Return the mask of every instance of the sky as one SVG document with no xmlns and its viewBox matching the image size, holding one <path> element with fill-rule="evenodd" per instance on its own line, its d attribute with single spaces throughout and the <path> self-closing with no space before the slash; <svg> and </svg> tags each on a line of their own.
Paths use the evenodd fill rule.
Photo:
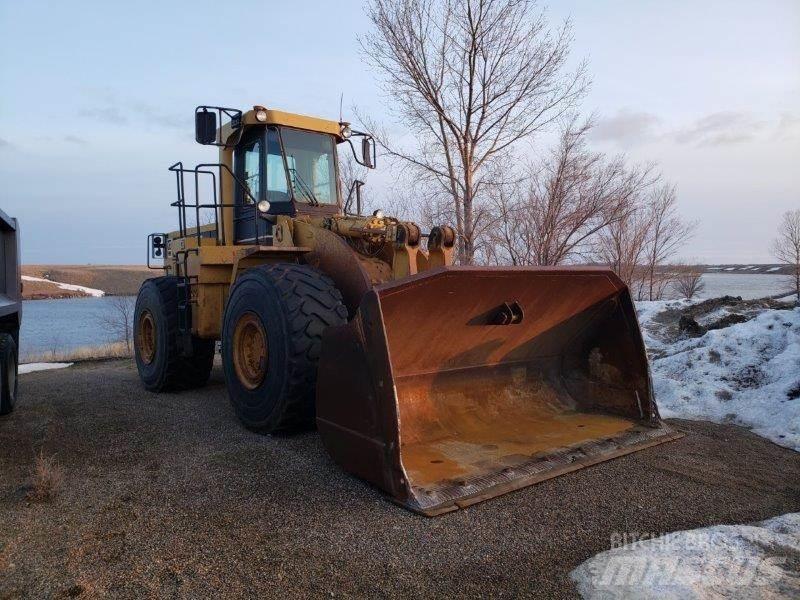
<svg viewBox="0 0 800 600">
<path fill-rule="evenodd" d="M 256 104 L 338 120 L 340 95 L 344 94 L 345 120 L 353 105 L 380 121 L 388 114 L 375 76 L 365 68 L 355 36 L 369 28 L 361 0 L 305 0 L 299 13 L 295 3 L 255 1 L 203 2 L 52 2 L 0 0 L 0 209 L 21 220 L 23 262 L 45 264 L 139 264 L 145 261 L 145 242 L 148 232 L 175 230 L 174 181 L 166 167 L 181 159 L 185 164 L 216 161 L 215 149 L 194 143 L 193 112 L 198 103 L 246 108 Z M 695 236 L 682 251 L 682 258 L 699 262 L 774 262 L 768 249 L 782 212 L 800 207 L 800 4 L 797 0 L 752 2 L 630 1 L 562 0 L 545 7 L 554 26 L 569 17 L 573 25 L 572 64 L 586 59 L 593 84 L 582 105 L 583 113 L 596 115 L 592 147 L 613 154 L 624 153 L 631 162 L 657 162 L 664 177 L 677 185 L 681 216 L 699 223 Z M 393 182 L 379 166 L 369 181 L 378 196 L 391 196 Z M 392 127 L 402 135 L 402 123 Z"/>
</svg>

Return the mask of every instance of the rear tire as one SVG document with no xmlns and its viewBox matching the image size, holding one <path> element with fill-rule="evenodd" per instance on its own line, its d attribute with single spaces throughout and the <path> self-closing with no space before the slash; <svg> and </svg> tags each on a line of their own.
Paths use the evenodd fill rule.
<svg viewBox="0 0 800 600">
<path fill-rule="evenodd" d="M 192 336 L 193 356 L 180 356 L 178 342 L 178 306 L 177 277 L 166 276 L 146 280 L 142 285 L 137 298 L 134 317 L 134 341 L 135 359 L 140 377 L 146 389 L 156 392 L 174 391 L 199 387 L 207 383 L 213 364 L 215 342 Z"/>
<path fill-rule="evenodd" d="M 274 264 L 251 268 L 241 275 L 230 292 L 223 323 L 222 352 L 226 383 L 230 398 L 237 415 L 247 428 L 263 433 L 286 432 L 312 428 L 314 423 L 316 378 L 323 333 L 326 328 L 347 323 L 347 309 L 342 303 L 342 297 L 330 278 L 308 265 L 290 264 Z"/>
<path fill-rule="evenodd" d="M 9 413 L 13 410 L 16 403 L 18 382 L 18 353 L 16 344 L 12 335 L 7 333 L 0 333 L 0 415 L 4 415 Z"/>
</svg>

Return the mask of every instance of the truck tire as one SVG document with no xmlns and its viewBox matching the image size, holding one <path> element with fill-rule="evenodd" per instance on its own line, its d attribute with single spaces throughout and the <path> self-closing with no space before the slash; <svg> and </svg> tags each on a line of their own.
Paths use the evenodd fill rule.
<svg viewBox="0 0 800 600">
<path fill-rule="evenodd" d="M 239 419 L 250 429 L 263 433 L 296 431 L 313 427 L 315 414 L 315 386 L 323 332 L 328 327 L 347 323 L 347 309 L 342 303 L 342 297 L 330 278 L 308 265 L 290 264 L 274 264 L 251 268 L 242 274 L 231 290 L 223 319 L 222 352 L 226 384 L 232 404 Z"/>
<path fill-rule="evenodd" d="M 178 338 L 178 294 L 177 287 L 178 277 L 166 276 L 146 280 L 142 285 L 137 298 L 134 316 L 134 354 L 141 381 L 147 390 L 157 392 L 175 391 L 200 387 L 207 383 L 213 364 L 215 341 L 192 337 L 193 351 L 192 356 L 183 356 L 179 353 Z"/>
<path fill-rule="evenodd" d="M 4 415 L 10 413 L 15 406 L 17 394 L 18 362 L 18 355 L 17 348 L 13 335 L 6 333 L 0 333 L 0 415 Z"/>
</svg>

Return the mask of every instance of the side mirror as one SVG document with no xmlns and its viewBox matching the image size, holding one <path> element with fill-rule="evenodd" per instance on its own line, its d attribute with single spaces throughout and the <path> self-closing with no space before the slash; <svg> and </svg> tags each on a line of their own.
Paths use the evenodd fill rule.
<svg viewBox="0 0 800 600">
<path fill-rule="evenodd" d="M 195 133 L 197 142 L 204 145 L 213 144 L 216 142 L 217 132 L 217 116 L 215 112 L 211 112 L 204 109 L 195 113 Z"/>
<path fill-rule="evenodd" d="M 362 137 L 362 164 L 368 168 L 373 169 L 375 168 L 375 164 L 374 155 L 375 157 L 374 143 L 372 139 L 368 137 Z"/>
</svg>

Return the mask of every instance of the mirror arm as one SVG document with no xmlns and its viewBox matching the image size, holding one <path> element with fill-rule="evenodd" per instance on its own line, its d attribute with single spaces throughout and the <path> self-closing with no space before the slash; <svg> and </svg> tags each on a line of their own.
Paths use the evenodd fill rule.
<svg viewBox="0 0 800 600">
<path fill-rule="evenodd" d="M 371 169 L 375 169 L 377 160 L 376 145 L 372 136 L 368 133 L 354 130 L 349 138 L 345 139 L 350 146 L 355 161 L 361 166 Z M 362 155 L 360 158 L 351 139 L 354 137 L 362 137 Z M 371 157 L 365 161 L 363 142 L 368 140 L 370 151 L 371 149 Z"/>
</svg>

